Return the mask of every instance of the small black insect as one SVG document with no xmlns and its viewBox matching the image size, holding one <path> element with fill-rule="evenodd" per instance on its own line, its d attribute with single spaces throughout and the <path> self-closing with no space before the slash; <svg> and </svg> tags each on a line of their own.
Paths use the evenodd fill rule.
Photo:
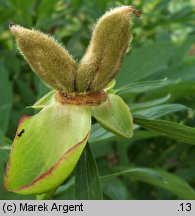
<svg viewBox="0 0 195 216">
<path fill-rule="evenodd" d="M 22 135 L 25 131 L 23 128 L 17 135 L 17 137 L 21 137 Z"/>
</svg>

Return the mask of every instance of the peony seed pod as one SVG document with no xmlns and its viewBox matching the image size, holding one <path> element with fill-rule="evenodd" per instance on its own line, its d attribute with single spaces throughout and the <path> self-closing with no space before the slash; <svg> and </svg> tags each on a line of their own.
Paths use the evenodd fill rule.
<svg viewBox="0 0 195 216">
<path fill-rule="evenodd" d="M 26 29 L 18 25 L 10 24 L 10 28 L 11 32 L 15 35 L 18 46 L 20 50 L 24 57 L 30 65 L 33 71 L 38 74 L 43 81 L 49 86 L 61 92 L 74 92 L 75 90 L 74 86 L 76 73 L 77 65 L 75 61 L 70 54 L 51 37 L 38 31 Z"/>
<path fill-rule="evenodd" d="M 125 54 L 131 38 L 130 29 L 130 13 L 135 13 L 139 16 L 139 12 L 129 6 L 121 6 L 123 7 L 118 7 L 109 11 L 104 15 L 100 18 L 95 27 L 93 32 L 91 41 L 87 50 L 79 65 L 77 73 L 76 83 L 77 91 L 84 91 L 97 92 L 103 90 L 108 84 L 116 75 L 119 70 L 122 63 L 123 58 Z"/>
</svg>

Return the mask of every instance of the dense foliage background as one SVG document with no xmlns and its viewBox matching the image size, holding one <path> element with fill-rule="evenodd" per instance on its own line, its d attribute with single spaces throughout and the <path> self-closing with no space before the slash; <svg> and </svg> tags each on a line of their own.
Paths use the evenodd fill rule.
<svg viewBox="0 0 195 216">
<path fill-rule="evenodd" d="M 29 66 L 18 52 L 15 41 L 8 28 L 10 22 L 16 23 L 29 28 L 33 27 L 47 33 L 51 34 L 67 48 L 78 61 L 83 55 L 91 37 L 91 31 L 96 20 L 109 8 L 125 4 L 132 5 L 136 8 L 142 10 L 141 18 L 134 18 L 132 32 L 133 38 L 120 73 L 118 77 L 116 86 L 119 90 L 119 95 L 128 103 L 135 118 L 135 132 L 133 140 L 123 139 L 106 131 L 94 122 L 92 133 L 89 141 L 99 169 L 104 199 L 195 199 L 195 142 L 195 129 L 178 127 L 183 124 L 193 127 L 195 126 L 195 6 L 194 0 L 144 0 L 125 1 L 99 0 L 94 1 L 78 0 L 58 0 L 54 1 L 48 0 L 0 0 L 0 199 L 34 199 L 35 197 L 23 196 L 6 192 L 3 187 L 4 172 L 10 148 L 16 129 L 18 121 L 25 114 L 35 114 L 33 110 L 26 107 L 32 104 L 49 90 L 31 70 Z M 74 174 L 50 197 L 54 199 L 74 199 L 75 186 Z M 81 182 L 81 187 L 85 188 L 87 182 Z M 169 124 L 175 121 L 179 124 Z M 90 177 L 90 166 L 88 172 Z M 162 121 L 157 119 L 167 120 Z"/>
</svg>

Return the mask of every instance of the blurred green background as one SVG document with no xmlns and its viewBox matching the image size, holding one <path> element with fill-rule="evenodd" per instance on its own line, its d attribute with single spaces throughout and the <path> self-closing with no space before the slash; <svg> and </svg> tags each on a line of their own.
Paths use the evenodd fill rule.
<svg viewBox="0 0 195 216">
<path fill-rule="evenodd" d="M 11 143 L 14 137 L 18 121 L 24 114 L 32 115 L 35 111 L 25 108 L 32 104 L 49 90 L 31 70 L 29 66 L 23 59 L 17 49 L 15 41 L 9 30 L 8 25 L 12 22 L 28 28 L 35 28 L 52 35 L 69 50 L 78 61 L 84 53 L 89 42 L 95 21 L 109 8 L 122 5 L 131 5 L 142 12 L 141 18 L 134 17 L 132 29 L 133 39 L 120 73 L 117 78 L 117 87 L 122 87 L 132 83 L 138 83 L 136 88 L 125 91 L 120 94 L 129 105 L 134 115 L 138 115 L 153 119 L 164 119 L 188 125 L 194 128 L 195 124 L 195 11 L 195 0 L 142 0 L 127 1 L 98 0 L 94 1 L 78 0 L 0 0 L 0 199 L 34 199 L 35 197 L 23 196 L 6 192 L 3 187 L 3 178 Z M 102 187 L 104 199 L 195 199 L 195 146 L 162 136 L 157 132 L 148 131 L 141 128 L 136 129 L 134 138 L 130 141 L 116 136 L 107 132 L 98 125 L 94 124 L 91 137 L 89 141 L 96 159 L 101 176 L 131 168 L 139 168 L 134 174 L 117 177 L 102 182 Z M 52 199 L 74 199 L 74 179 L 70 178 L 62 185 L 52 197 Z M 153 170 L 157 171 L 169 180 L 169 184 L 164 184 L 150 174 Z M 163 81 L 149 82 L 150 81 L 159 80 L 167 78 L 166 85 Z M 140 84 L 141 80 L 150 83 Z"/>
</svg>

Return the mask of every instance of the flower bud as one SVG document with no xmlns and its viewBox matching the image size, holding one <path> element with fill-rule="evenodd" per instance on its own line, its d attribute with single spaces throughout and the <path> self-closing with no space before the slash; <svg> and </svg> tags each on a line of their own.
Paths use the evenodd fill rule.
<svg viewBox="0 0 195 216">
<path fill-rule="evenodd" d="M 11 32 L 15 35 L 18 46 L 20 50 L 24 57 L 30 65 L 33 71 L 37 73 L 44 82 L 51 87 L 61 92 L 74 92 L 75 90 L 74 86 L 76 71 L 77 66 L 75 61 L 65 49 L 61 46 L 51 37 L 38 31 L 26 29 L 18 25 L 11 24 L 10 27 Z"/>
<path fill-rule="evenodd" d="M 79 65 L 77 73 L 76 83 L 77 91 L 86 91 L 95 92 L 103 90 L 108 84 L 116 75 L 119 70 L 122 63 L 123 58 L 125 54 L 130 41 L 131 36 L 130 31 L 130 20 L 129 16 L 131 12 L 136 13 L 136 10 L 129 6 L 122 6 L 109 11 L 99 19 L 97 23 L 93 32 L 91 41 L 87 50 Z"/>
</svg>

